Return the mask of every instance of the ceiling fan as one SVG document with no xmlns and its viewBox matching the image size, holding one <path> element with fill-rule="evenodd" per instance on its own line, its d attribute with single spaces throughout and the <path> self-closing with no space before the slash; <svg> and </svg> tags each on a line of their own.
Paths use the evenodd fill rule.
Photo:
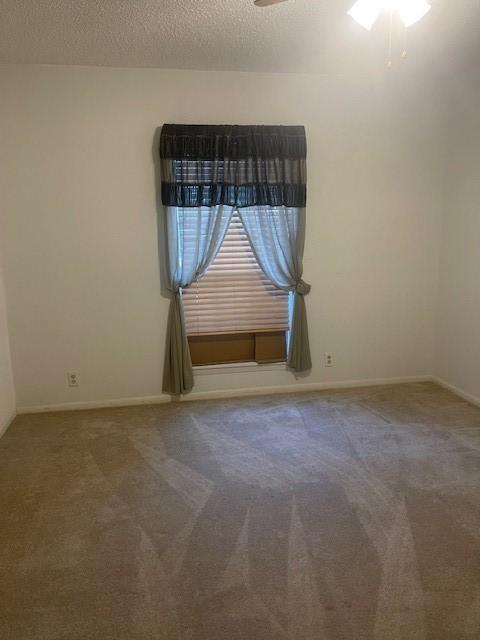
<svg viewBox="0 0 480 640">
<path fill-rule="evenodd" d="M 254 0 L 254 4 L 261 7 L 267 6 L 280 3 L 285 1 L 287 0 Z"/>
<path fill-rule="evenodd" d="M 428 0 L 357 0 L 348 12 L 351 17 L 368 30 L 370 30 L 381 13 L 398 13 L 405 27 L 406 28 L 418 21 L 430 10 L 431 6 Z M 285 0 L 254 0 L 255 5 L 261 7 L 265 7 L 287 1 Z"/>
<path fill-rule="evenodd" d="M 347 13 L 358 23 L 367 30 L 370 31 L 382 13 L 390 16 L 389 35 L 388 41 L 389 43 L 388 60 L 387 64 L 388 68 L 392 68 L 392 50 L 393 18 L 394 14 L 398 15 L 404 27 L 404 34 L 401 58 L 405 58 L 407 54 L 406 49 L 406 32 L 407 28 L 420 20 L 431 9 L 430 0 L 356 0 L 353 5 Z M 259 7 L 266 7 L 284 2 L 287 0 L 254 0 L 254 4 Z"/>
</svg>

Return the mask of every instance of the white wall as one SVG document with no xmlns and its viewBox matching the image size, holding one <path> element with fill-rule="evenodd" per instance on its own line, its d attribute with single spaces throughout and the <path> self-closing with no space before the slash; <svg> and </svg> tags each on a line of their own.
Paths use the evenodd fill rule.
<svg viewBox="0 0 480 640">
<path fill-rule="evenodd" d="M 317 76 L 64 67 L 5 66 L 0 68 L 1 190 L 4 235 L 1 239 L 9 297 L 9 318 L 15 380 L 19 407 L 159 395 L 168 300 L 160 294 L 154 172 L 155 130 L 165 122 L 306 124 L 308 140 L 309 199 L 304 277 L 314 285 L 307 300 L 314 367 L 310 376 L 297 383 L 429 375 L 432 369 L 435 298 L 437 281 L 443 168 L 443 129 L 437 101 L 423 82 L 392 73 L 376 79 L 351 80 Z M 198 377 L 196 390 L 293 384 L 295 378 L 285 371 Z M 72 390 L 66 386 L 66 370 L 78 369 L 82 386 Z M 325 369 L 322 354 L 328 350 L 335 354 L 336 367 Z"/>
<path fill-rule="evenodd" d="M 6 298 L 1 263 L 0 261 L 0 437 L 14 416 L 16 406 L 10 352 L 6 310 Z"/>
<path fill-rule="evenodd" d="M 435 373 L 442 380 L 480 401 L 480 111 L 480 90 L 475 91 L 469 82 L 463 85 L 457 84 L 451 101 L 445 191 L 445 202 L 440 277 Z"/>
</svg>

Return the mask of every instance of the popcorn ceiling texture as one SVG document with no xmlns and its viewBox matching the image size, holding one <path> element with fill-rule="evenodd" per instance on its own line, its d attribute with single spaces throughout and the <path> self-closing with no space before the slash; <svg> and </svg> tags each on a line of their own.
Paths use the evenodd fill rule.
<svg viewBox="0 0 480 640">
<path fill-rule="evenodd" d="M 385 35 L 383 28 L 370 35 L 345 15 L 352 0 L 292 0 L 264 9 L 255 7 L 251 0 L 95 0 L 0 0 L 0 63 L 32 63 L 82 65 L 294 72 L 317 72 L 358 70 L 371 59 L 384 63 Z M 443 54 L 450 65 L 449 46 L 465 46 L 468 39 L 465 35 L 478 4 L 468 0 L 457 0 L 453 11 L 450 3 L 437 2 L 428 18 L 412 30 L 409 46 L 413 59 L 407 66 L 423 64 L 430 60 L 441 68 L 438 56 Z"/>
<path fill-rule="evenodd" d="M 288 2 L 269 10 L 256 8 L 251 0 L 150 0 L 133 2 L 129 0 L 108 1 L 102 0 L 41 0 L 33 3 L 29 0 L 7 0 L 0 3 L 3 11 L 0 33 L 0 59 L 4 62 L 27 62 L 116 66 L 213 69 L 268 69 L 274 67 L 290 70 L 296 69 L 295 58 L 299 59 L 306 48 L 305 42 L 297 43 L 299 33 L 308 35 L 313 42 L 315 28 L 321 33 L 323 2 Z M 283 60 L 277 60 L 281 51 Z"/>
</svg>

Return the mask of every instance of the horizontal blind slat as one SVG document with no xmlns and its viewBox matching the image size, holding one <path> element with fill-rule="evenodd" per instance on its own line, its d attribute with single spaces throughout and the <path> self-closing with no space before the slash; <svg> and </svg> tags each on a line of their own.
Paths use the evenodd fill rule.
<svg viewBox="0 0 480 640">
<path fill-rule="evenodd" d="M 221 248 L 214 262 L 203 277 L 188 287 L 184 288 L 182 294 L 188 335 L 243 332 L 254 331 L 276 331 L 288 329 L 288 293 L 275 287 L 266 277 L 257 262 L 239 216 L 235 212 Z M 195 251 L 195 245 L 187 240 L 185 247 Z"/>
</svg>

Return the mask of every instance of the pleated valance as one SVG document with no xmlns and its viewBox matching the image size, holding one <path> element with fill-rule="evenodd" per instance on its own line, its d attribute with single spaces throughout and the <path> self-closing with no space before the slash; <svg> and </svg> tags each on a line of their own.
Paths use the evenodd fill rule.
<svg viewBox="0 0 480 640">
<path fill-rule="evenodd" d="M 306 139 L 304 126 L 290 126 L 194 125 L 165 124 L 162 129 L 160 141 L 160 152 L 162 171 L 162 201 L 165 206 L 192 207 L 227 205 L 239 208 L 259 205 L 297 207 L 306 207 Z"/>
</svg>

